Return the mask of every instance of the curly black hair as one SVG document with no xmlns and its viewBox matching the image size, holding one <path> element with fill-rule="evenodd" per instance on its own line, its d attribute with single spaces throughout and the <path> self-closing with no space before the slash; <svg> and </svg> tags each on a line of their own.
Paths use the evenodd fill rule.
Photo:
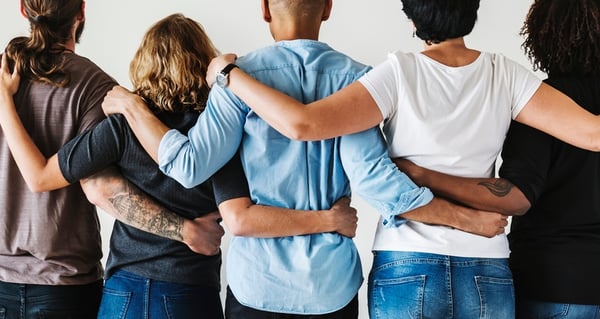
<svg viewBox="0 0 600 319">
<path fill-rule="evenodd" d="M 530 60 L 533 64 L 534 70 L 541 70 L 549 75 L 564 74 L 574 74 L 583 75 L 600 74 L 600 2 L 596 0 L 535 0 L 530 9 L 520 34 L 525 37 L 522 47 Z"/>
</svg>

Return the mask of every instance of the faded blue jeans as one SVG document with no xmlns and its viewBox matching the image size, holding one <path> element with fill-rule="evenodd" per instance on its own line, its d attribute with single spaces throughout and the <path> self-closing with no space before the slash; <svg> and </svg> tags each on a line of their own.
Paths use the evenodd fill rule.
<svg viewBox="0 0 600 319">
<path fill-rule="evenodd" d="M 96 282 L 84 285 L 64 285 L 58 286 L 22 284 L 0 282 L 0 319 L 92 319 L 96 318 L 102 292 L 102 281 L 96 281 Z"/>
<path fill-rule="evenodd" d="M 370 319 L 391 318 L 423 318 L 442 319 L 446 318 L 469 319 L 481 318 L 498 319 L 513 319 L 515 315 L 513 282 L 507 259 L 483 258 L 466 258 L 423 253 L 385 251 L 375 251 L 372 269 L 369 278 L 368 298 Z"/>
<path fill-rule="evenodd" d="M 106 280 L 98 317 L 100 319 L 193 319 L 198 318 L 223 319 L 223 311 L 218 288 L 190 285 L 153 280 L 120 270 L 114 273 L 110 278 Z"/>
<path fill-rule="evenodd" d="M 600 319 L 600 305 L 588 305 L 568 304 L 544 302 L 539 302 L 527 300 L 517 300 L 517 318 L 520 319 Z"/>
</svg>

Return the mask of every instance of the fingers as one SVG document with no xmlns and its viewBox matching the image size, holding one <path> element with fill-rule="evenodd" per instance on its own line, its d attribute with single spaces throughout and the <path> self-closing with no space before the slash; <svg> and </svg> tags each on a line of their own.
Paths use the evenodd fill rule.
<svg viewBox="0 0 600 319">
<path fill-rule="evenodd" d="M 6 53 L 2 54 L 2 55 L 0 71 L 3 73 L 7 73 L 9 72 L 8 67 L 8 62 Z"/>
<path fill-rule="evenodd" d="M 352 200 L 348 197 L 343 197 L 339 199 L 338 200 L 335 204 L 343 205 L 348 206 L 350 205 L 351 201 Z"/>
<path fill-rule="evenodd" d="M 2 56 L 0 67 L 0 71 L 4 74 L 11 74 L 11 77 L 13 80 L 18 78 L 19 74 L 18 69 L 16 65 L 11 73 L 9 69 L 8 57 L 7 56 L 5 52 Z"/>
</svg>

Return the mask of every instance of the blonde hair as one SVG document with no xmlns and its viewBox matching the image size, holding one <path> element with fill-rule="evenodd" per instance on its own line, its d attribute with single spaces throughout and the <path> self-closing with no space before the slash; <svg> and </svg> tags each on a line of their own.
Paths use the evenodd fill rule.
<svg viewBox="0 0 600 319">
<path fill-rule="evenodd" d="M 183 112 L 193 110 L 202 111 L 205 106 L 209 90 L 205 77 L 208 65 L 218 52 L 199 23 L 181 14 L 174 14 L 164 18 L 153 25 L 146 33 L 139 48 L 130 64 L 130 78 L 136 93 L 146 99 L 156 111 Z"/>
</svg>

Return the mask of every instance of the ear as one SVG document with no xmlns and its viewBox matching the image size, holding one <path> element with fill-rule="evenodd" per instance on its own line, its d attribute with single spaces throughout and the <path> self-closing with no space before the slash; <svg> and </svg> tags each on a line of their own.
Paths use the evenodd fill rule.
<svg viewBox="0 0 600 319">
<path fill-rule="evenodd" d="M 85 19 L 85 8 L 86 4 L 85 1 L 82 1 L 79 15 L 77 17 L 80 21 L 84 21 Z"/>
<path fill-rule="evenodd" d="M 270 13 L 269 4 L 269 0 L 263 0 L 261 3 L 261 4 L 263 19 L 265 22 L 270 23 L 272 18 Z"/>
<path fill-rule="evenodd" d="M 23 17 L 27 19 L 28 19 L 28 16 L 23 6 L 23 4 L 24 3 L 20 2 L 20 12 Z"/>
<path fill-rule="evenodd" d="M 327 0 L 325 4 L 325 5 L 322 17 L 322 21 L 325 21 L 329 19 L 331 13 L 332 7 L 333 3 L 332 5 L 333 0 Z"/>
</svg>

